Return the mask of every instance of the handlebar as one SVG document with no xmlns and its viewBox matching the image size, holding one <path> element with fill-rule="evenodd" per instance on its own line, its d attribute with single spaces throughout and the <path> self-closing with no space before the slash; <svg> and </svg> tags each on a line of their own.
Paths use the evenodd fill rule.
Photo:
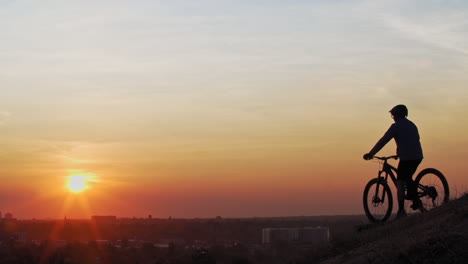
<svg viewBox="0 0 468 264">
<path fill-rule="evenodd" d="M 397 160 L 399 158 L 398 155 L 392 155 L 394 156 L 383 157 L 373 156 L 373 160 L 374 158 L 376 159 L 386 161 L 390 159 L 394 159 Z"/>
</svg>

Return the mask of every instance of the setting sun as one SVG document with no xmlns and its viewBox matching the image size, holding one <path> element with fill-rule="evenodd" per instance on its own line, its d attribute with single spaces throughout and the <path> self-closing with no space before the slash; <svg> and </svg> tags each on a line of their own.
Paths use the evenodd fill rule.
<svg viewBox="0 0 468 264">
<path fill-rule="evenodd" d="M 69 177 L 68 186 L 69 190 L 73 192 L 80 192 L 86 189 L 87 187 L 87 182 L 88 180 L 86 176 L 78 175 L 74 175 Z"/>
</svg>

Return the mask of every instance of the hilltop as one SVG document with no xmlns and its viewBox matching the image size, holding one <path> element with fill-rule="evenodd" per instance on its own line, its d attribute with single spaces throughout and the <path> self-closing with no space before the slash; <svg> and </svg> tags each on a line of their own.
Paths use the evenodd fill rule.
<svg viewBox="0 0 468 264">
<path fill-rule="evenodd" d="M 423 214 L 415 214 L 403 219 L 382 224 L 365 226 L 350 236 L 333 241 L 330 248 L 324 250 L 320 263 L 327 264 L 344 263 L 348 264 L 357 263 L 468 263 L 468 193 L 460 198 Z"/>
</svg>

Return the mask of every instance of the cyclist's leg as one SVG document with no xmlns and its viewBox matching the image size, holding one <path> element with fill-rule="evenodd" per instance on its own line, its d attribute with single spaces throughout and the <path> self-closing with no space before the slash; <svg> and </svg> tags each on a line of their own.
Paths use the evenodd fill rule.
<svg viewBox="0 0 468 264">
<path fill-rule="evenodd" d="M 404 207 L 405 189 L 405 185 L 407 189 L 407 195 L 408 199 L 413 200 L 413 201 L 418 200 L 417 193 L 417 187 L 412 179 L 413 174 L 415 173 L 418 167 L 422 160 L 400 160 L 398 167 L 398 175 L 397 180 L 398 196 L 400 209 Z"/>
<path fill-rule="evenodd" d="M 397 189 L 398 210 L 398 215 L 406 215 L 406 213 L 404 207 L 405 190 L 405 186 L 404 181 L 400 180 L 402 179 L 397 179 L 396 185 Z"/>
<path fill-rule="evenodd" d="M 397 194 L 398 206 L 397 219 L 403 217 L 404 217 L 407 215 L 404 207 L 404 198 L 405 192 L 404 194 L 405 187 L 404 182 L 400 180 L 397 180 L 396 184 L 397 188 Z"/>
</svg>

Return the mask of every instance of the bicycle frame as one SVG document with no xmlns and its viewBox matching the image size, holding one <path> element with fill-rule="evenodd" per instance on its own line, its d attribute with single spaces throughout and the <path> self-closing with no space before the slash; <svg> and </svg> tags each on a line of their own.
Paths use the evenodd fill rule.
<svg viewBox="0 0 468 264">
<path fill-rule="evenodd" d="M 385 159 L 383 164 L 382 166 L 382 170 L 379 171 L 379 173 L 378 178 L 380 179 L 384 178 L 385 182 L 388 182 L 388 177 L 390 174 L 390 177 L 392 181 L 395 185 L 396 187 L 397 177 L 396 179 L 397 172 L 397 168 L 393 166 L 388 163 L 388 159 Z M 382 176 L 383 173 L 385 173 L 385 176 Z"/>
<path fill-rule="evenodd" d="M 384 179 L 385 182 L 388 182 L 388 177 L 390 174 L 390 177 L 396 188 L 397 188 L 397 168 L 393 166 L 388 163 L 388 159 L 396 159 L 399 157 L 395 156 L 390 156 L 392 157 L 374 157 L 376 158 L 383 161 L 382 168 L 383 169 L 379 171 L 378 179 Z M 423 192 L 415 194 L 419 197 L 426 195 L 426 188 L 423 184 L 418 184 L 417 188 L 421 190 L 423 190 Z M 385 176 L 382 176 L 383 173 L 385 173 Z"/>
</svg>

